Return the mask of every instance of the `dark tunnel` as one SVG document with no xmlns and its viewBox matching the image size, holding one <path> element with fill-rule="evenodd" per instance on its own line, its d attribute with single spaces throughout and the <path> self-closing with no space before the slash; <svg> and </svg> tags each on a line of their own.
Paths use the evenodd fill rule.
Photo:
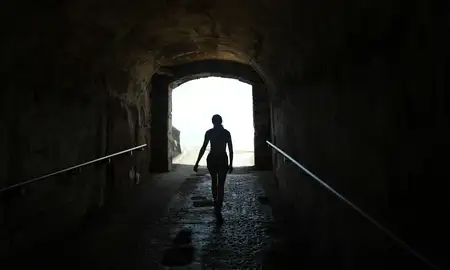
<svg viewBox="0 0 450 270">
<path fill-rule="evenodd" d="M 450 239 L 449 231 L 450 191 L 448 171 L 450 143 L 448 81 L 449 73 L 449 4 L 422 0 L 407 1 L 255 0 L 226 1 L 208 0 L 112 0 L 48 1 L 6 0 L 1 2 L 1 72 L 4 86 L 1 91 L 0 138 L 0 251 L 3 269 L 159 269 L 165 250 L 176 234 L 186 228 L 191 229 L 189 244 L 196 248 L 183 253 L 193 257 L 183 264 L 202 269 L 295 269 L 291 265 L 305 269 L 449 269 Z M 229 173 L 225 187 L 224 224 L 221 231 L 214 227 L 210 207 L 191 202 L 191 197 L 209 198 L 210 180 L 206 169 L 196 174 L 189 168 L 177 168 L 171 165 L 170 142 L 170 90 L 184 82 L 206 76 L 220 76 L 238 79 L 253 85 L 253 99 L 255 166 L 248 171 Z M 299 167 L 296 161 L 413 248 L 413 253 L 369 221 Z M 14 185 L 55 172 L 59 173 L 19 186 Z M 295 163 L 265 142 L 270 142 L 290 156 Z"/>
</svg>

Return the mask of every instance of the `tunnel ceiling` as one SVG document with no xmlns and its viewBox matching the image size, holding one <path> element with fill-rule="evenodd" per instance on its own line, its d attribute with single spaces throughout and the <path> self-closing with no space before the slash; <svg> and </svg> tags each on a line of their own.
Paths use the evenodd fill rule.
<svg viewBox="0 0 450 270">
<path fill-rule="evenodd" d="M 249 65 L 233 61 L 219 60 L 199 60 L 179 65 L 161 67 L 156 75 L 168 76 L 172 79 L 171 88 L 174 88 L 188 81 L 201 78 L 213 76 L 237 79 L 249 84 L 260 83 L 264 83 L 264 82 L 257 72 Z"/>
<path fill-rule="evenodd" d="M 150 65 L 144 71 L 152 73 L 160 66 L 174 65 L 206 59 L 229 60 L 251 65 L 262 77 L 273 79 L 301 75 L 307 69 L 332 69 L 336 58 L 344 59 L 346 54 L 358 54 L 355 50 L 345 49 L 353 45 L 354 36 L 363 41 L 370 35 L 373 40 L 389 30 L 389 24 L 379 21 L 389 21 L 396 9 L 392 1 L 355 1 L 309 0 L 305 1 L 283 0 L 276 1 L 262 0 L 234 0 L 224 1 L 202 0 L 182 0 L 134 1 L 116 0 L 52 1 L 26 3 L 22 1 L 2 2 L 2 26 L 9 37 L 3 45 L 2 60 L 8 63 L 1 65 L 13 73 L 25 68 L 18 59 L 27 62 L 26 69 L 35 69 L 36 76 L 46 72 L 52 73 L 53 77 L 62 78 L 67 73 L 97 72 L 118 67 L 124 71 L 143 64 Z"/>
</svg>

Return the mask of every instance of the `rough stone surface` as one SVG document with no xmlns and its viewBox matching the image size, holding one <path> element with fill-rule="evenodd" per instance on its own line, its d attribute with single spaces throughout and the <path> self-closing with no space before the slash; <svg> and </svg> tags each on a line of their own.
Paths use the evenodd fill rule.
<svg viewBox="0 0 450 270">
<path fill-rule="evenodd" d="M 172 138 L 170 146 L 171 150 L 171 155 L 172 159 L 180 155 L 182 151 L 182 149 L 180 139 L 180 132 L 177 128 L 172 126 Z"/>
<path fill-rule="evenodd" d="M 363 68 L 357 65 L 341 66 L 345 74 L 338 78 L 326 75 L 314 82 L 304 83 L 301 91 L 292 91 L 278 103 L 273 104 L 274 140 L 278 146 L 334 188 L 437 264 L 448 265 L 444 249 L 449 250 L 448 233 L 445 229 L 449 224 L 438 212 L 448 210 L 448 182 L 440 183 L 446 167 L 447 159 L 440 154 L 443 148 L 448 149 L 442 134 L 449 134 L 448 122 L 440 122 L 444 112 L 439 96 L 443 95 L 444 88 L 436 87 L 424 101 L 419 85 L 425 89 L 430 76 L 423 66 L 408 61 L 406 54 L 399 53 L 400 60 L 373 57 L 372 62 Z M 382 237 L 374 237 L 374 232 L 342 202 L 328 195 L 328 191 L 291 163 L 283 161 L 282 155 L 277 155 L 275 163 L 277 178 L 287 201 L 300 220 L 308 220 L 312 225 L 305 226 L 303 233 L 309 238 L 317 252 L 325 256 L 338 250 L 349 264 L 355 263 L 355 258 L 366 258 L 364 254 L 373 254 L 374 258 L 385 257 L 389 251 L 380 249 L 373 253 L 373 246 L 384 247 L 389 241 Z M 328 237 L 327 233 L 336 230 L 338 237 L 334 239 Z M 292 90 L 301 86 L 292 84 L 285 87 Z M 319 206 L 321 211 L 315 211 Z"/>
<path fill-rule="evenodd" d="M 171 110 L 170 105 L 171 101 L 170 96 L 170 90 L 167 86 L 170 81 L 170 77 L 164 75 L 160 75 L 152 79 L 152 91 L 149 93 L 152 104 L 151 133 L 152 131 L 151 150 L 151 170 L 157 172 L 165 172 L 170 171 L 172 160 L 172 155 L 169 149 L 172 138 L 170 130 L 171 130 Z"/>
<path fill-rule="evenodd" d="M 268 96 L 268 90 L 266 85 L 261 83 L 254 83 L 253 86 L 253 108 L 254 130 L 254 140 L 255 162 L 255 167 L 259 170 L 272 170 L 271 150 L 266 143 L 267 140 L 271 142 L 271 119 L 270 104 Z"/>
<path fill-rule="evenodd" d="M 199 207 L 195 205 L 191 199 L 192 195 L 211 198 L 211 184 L 208 177 L 198 179 L 198 187 L 187 194 L 180 194 L 174 203 L 179 205 L 173 207 L 167 216 L 148 228 L 143 246 L 146 251 L 146 255 L 143 259 L 146 268 L 158 269 L 161 265 L 161 254 L 167 248 L 171 248 L 167 238 L 172 239 L 183 229 L 189 229 L 192 234 L 192 241 L 195 254 L 191 267 L 199 269 L 242 269 L 246 268 L 255 269 L 262 263 L 258 255 L 269 243 L 269 235 L 265 232 L 268 223 L 274 223 L 269 209 L 265 209 L 258 201 L 258 197 L 265 194 L 257 181 L 257 176 L 248 175 L 232 175 L 228 176 L 225 192 L 226 196 L 223 211 L 223 217 L 225 222 L 221 227 L 217 226 L 212 206 Z"/>
</svg>

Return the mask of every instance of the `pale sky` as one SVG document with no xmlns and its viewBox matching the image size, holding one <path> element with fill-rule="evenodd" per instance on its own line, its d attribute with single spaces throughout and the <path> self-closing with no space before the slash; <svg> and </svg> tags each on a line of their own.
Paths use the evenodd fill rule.
<svg viewBox="0 0 450 270">
<path fill-rule="evenodd" d="M 208 77 L 189 81 L 174 89 L 172 93 L 172 125 L 181 131 L 181 136 L 180 140 L 182 147 L 191 146 L 198 146 L 202 144 L 206 130 L 212 128 L 212 124 L 211 119 L 214 114 L 219 114 L 222 116 L 224 128 L 228 129 L 231 133 L 234 146 L 236 150 L 248 150 L 253 151 L 253 141 L 254 133 L 253 118 L 252 95 L 252 86 L 234 79 L 230 79 L 215 77 Z"/>
</svg>

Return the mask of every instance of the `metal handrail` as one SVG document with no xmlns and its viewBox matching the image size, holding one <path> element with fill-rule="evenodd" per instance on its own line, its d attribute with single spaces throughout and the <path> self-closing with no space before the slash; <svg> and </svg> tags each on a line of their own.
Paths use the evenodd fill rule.
<svg viewBox="0 0 450 270">
<path fill-rule="evenodd" d="M 340 199 L 346 203 L 350 206 L 369 221 L 379 229 L 385 233 L 401 246 L 407 250 L 412 254 L 429 266 L 432 269 L 439 270 L 440 268 L 431 262 L 401 239 L 373 218 L 343 196 L 326 183 L 319 178 L 307 169 L 294 159 L 279 148 L 267 140 L 266 143 L 274 149 L 292 162 L 314 179 L 330 191 Z"/>
<path fill-rule="evenodd" d="M 0 193 L 16 188 L 24 186 L 32 183 L 38 181 L 69 171 L 83 167 L 92 164 L 117 156 L 136 150 L 143 150 L 147 145 L 148 144 L 144 144 L 135 147 L 118 152 L 93 160 L 77 165 L 64 169 L 48 174 L 25 181 L 0 189 Z"/>
</svg>

